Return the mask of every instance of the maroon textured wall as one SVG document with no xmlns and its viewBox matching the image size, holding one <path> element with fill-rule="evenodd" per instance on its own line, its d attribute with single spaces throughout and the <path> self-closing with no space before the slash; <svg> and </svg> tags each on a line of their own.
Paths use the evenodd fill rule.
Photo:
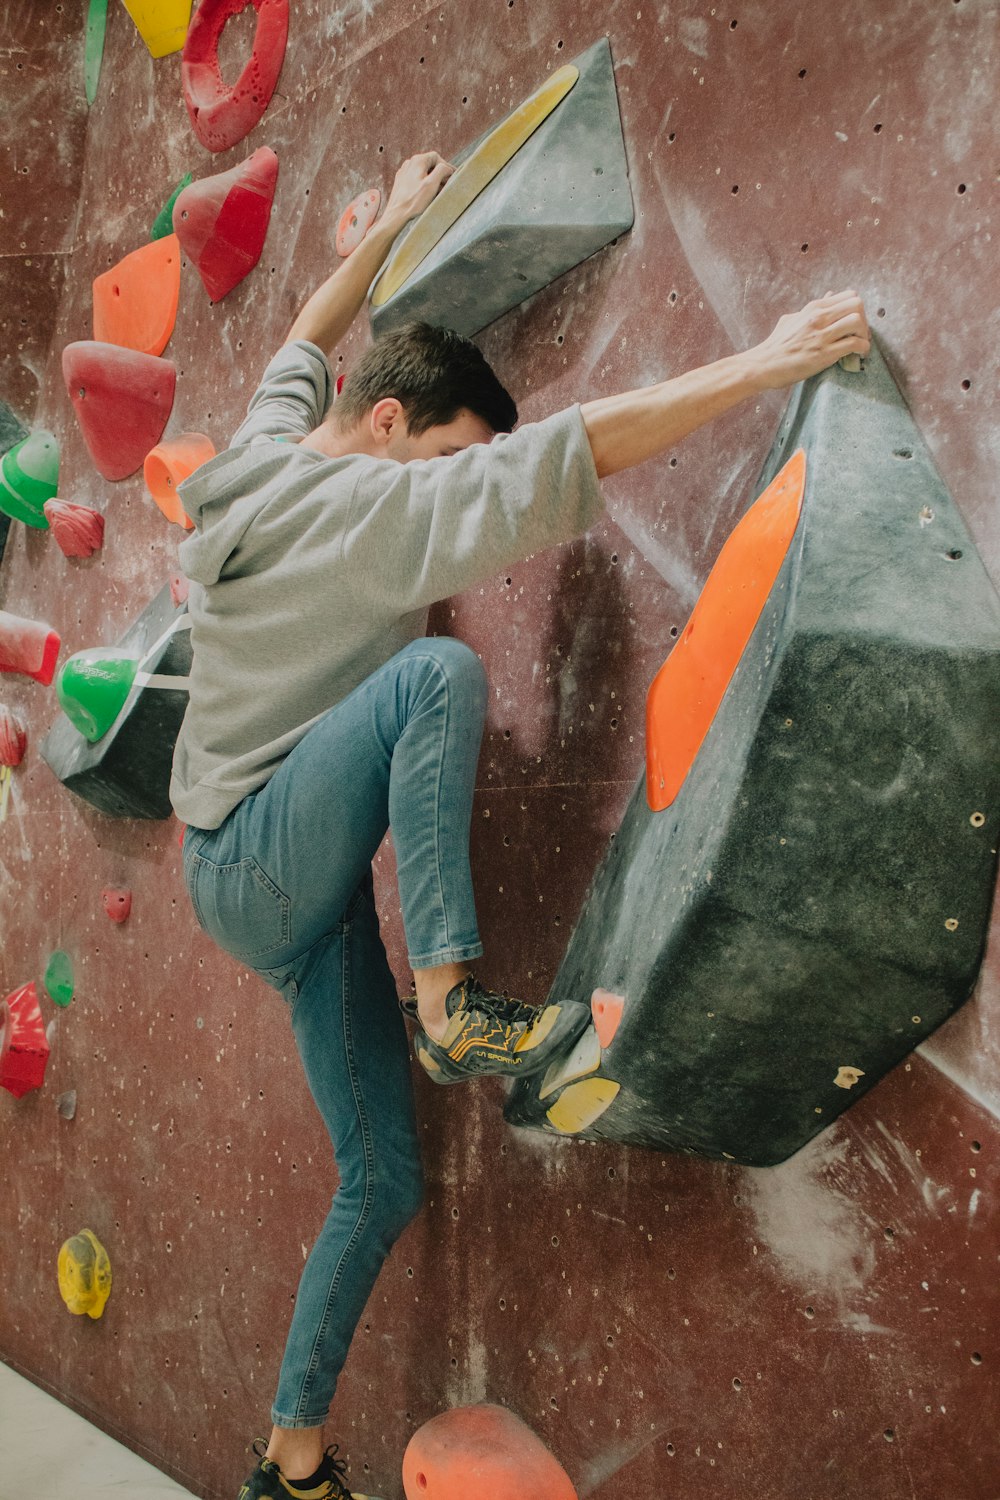
<svg viewBox="0 0 1000 1500">
<path fill-rule="evenodd" d="M 334 263 L 333 236 L 342 206 L 416 148 L 455 151 L 606 30 L 612 42 L 636 208 L 635 230 L 488 332 L 482 342 L 531 419 L 572 401 L 651 381 L 764 337 L 779 314 L 830 288 L 857 287 L 930 447 L 996 579 L 999 575 L 995 95 L 1000 14 L 987 0 L 850 0 L 838 9 L 776 0 L 667 5 L 654 0 L 457 0 L 293 0 L 288 54 L 270 111 L 246 143 L 215 159 L 196 143 L 180 98 L 178 57 L 152 63 L 122 6 L 112 3 L 101 92 L 88 116 L 82 97 L 83 6 L 26 0 L 6 13 L 0 51 L 5 96 L 0 397 L 61 438 L 64 495 L 105 511 L 107 546 L 90 562 L 67 562 L 48 538 L 15 525 L 0 574 L 0 606 L 49 619 L 70 651 L 116 638 L 168 576 L 178 541 L 135 479 L 109 486 L 90 465 L 58 374 L 62 346 L 90 334 L 91 278 L 137 245 L 180 175 L 221 170 L 268 143 L 282 162 L 274 218 L 260 267 L 216 308 L 188 266 L 170 354 L 181 370 L 171 430 L 202 429 L 223 445 L 292 313 Z M 551 1444 L 584 1496 L 744 1500 L 995 1500 L 997 1492 L 1000 948 L 994 941 L 977 997 L 923 1049 L 783 1168 L 756 1171 L 517 1134 L 502 1123 L 495 1086 L 438 1092 L 415 1070 L 430 1186 L 427 1209 L 401 1242 L 375 1291 L 336 1399 L 331 1434 L 347 1445 L 355 1487 L 398 1500 L 401 1451 L 414 1427 L 447 1404 L 506 1400 Z M 5 1283 L 0 1313 L 1 1355 L 207 1497 L 232 1495 L 246 1467 L 244 1444 L 264 1428 L 295 1282 L 336 1180 L 277 996 L 215 951 L 195 926 L 180 879 L 176 824 L 111 822 L 66 795 L 37 754 L 56 709 L 53 691 L 8 678 L 0 685 L 33 737 L 0 838 L 0 981 L 4 991 L 42 972 L 53 947 L 73 954 L 79 994 L 55 1019 L 47 1085 L 21 1102 L 0 1095 Z M 642 764 L 644 695 L 732 523 L 747 503 L 782 405 L 777 396 L 734 412 L 666 458 L 606 484 L 611 515 L 584 540 L 532 560 L 433 615 L 483 654 L 493 689 L 475 813 L 475 860 L 489 980 L 532 998 L 546 994 L 592 873 Z M 57 1246 L 85 1224 L 109 1247 L 116 1283 L 102 1322 L 70 1318 L 55 1289 Z M 402 992 L 409 982 L 388 847 L 378 863 L 386 940 Z M 133 917 L 115 928 L 100 909 L 102 885 L 133 887 Z M 226 28 L 227 76 L 235 76 L 253 22 L 249 12 Z M 78 1090 L 76 1119 L 58 1116 L 56 1096 Z M 360 328 L 340 353 L 348 364 L 366 336 Z"/>
</svg>

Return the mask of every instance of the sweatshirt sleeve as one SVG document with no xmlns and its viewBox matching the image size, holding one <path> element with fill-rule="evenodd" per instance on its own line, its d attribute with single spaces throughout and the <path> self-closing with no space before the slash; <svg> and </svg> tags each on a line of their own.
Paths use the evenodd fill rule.
<svg viewBox="0 0 1000 1500">
<path fill-rule="evenodd" d="M 453 456 L 398 464 L 389 460 L 367 465 L 356 487 L 344 537 L 343 558 L 354 573 L 364 578 L 367 597 L 402 614 L 451 596 L 532 553 L 582 535 L 603 512 L 604 503 L 579 405 L 495 439 L 490 443 L 474 445 Z"/>
<path fill-rule="evenodd" d="M 245 445 L 257 436 L 307 435 L 323 420 L 333 397 L 334 382 L 327 359 L 318 347 L 306 341 L 296 340 L 282 346 L 270 361 L 250 402 L 247 415 L 231 439 L 229 448 Z"/>
</svg>

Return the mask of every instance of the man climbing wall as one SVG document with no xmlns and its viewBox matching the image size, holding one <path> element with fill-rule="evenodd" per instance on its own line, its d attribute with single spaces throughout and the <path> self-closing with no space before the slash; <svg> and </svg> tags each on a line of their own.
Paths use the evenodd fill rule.
<svg viewBox="0 0 1000 1500">
<path fill-rule="evenodd" d="M 389 1247 L 421 1205 L 421 1174 L 405 1035 L 374 906 L 370 861 L 391 827 L 419 1022 L 416 1053 L 435 1082 L 536 1071 L 573 1043 L 590 1016 L 582 1004 L 537 1009 L 484 986 L 470 968 L 481 955 L 468 855 L 472 798 L 487 690 L 479 658 L 457 640 L 425 637 L 427 608 L 529 554 L 582 534 L 603 511 L 599 479 L 654 456 L 746 398 L 797 382 L 870 345 L 864 309 L 855 292 L 829 294 L 781 320 L 763 344 L 672 380 L 574 407 L 514 432 L 516 406 L 474 345 L 447 331 L 413 324 L 378 341 L 350 373 L 335 404 L 327 354 L 344 337 L 399 230 L 430 203 L 453 169 L 432 151 L 401 166 L 383 216 L 353 254 L 307 302 L 269 366 L 228 449 L 203 466 L 180 490 L 196 530 L 179 551 L 191 588 L 193 664 L 190 701 L 175 753 L 171 800 L 185 824 L 184 871 L 198 920 L 211 937 L 283 994 L 312 1093 L 333 1141 L 341 1184 L 302 1275 L 272 1412 L 273 1432 L 242 1492 L 248 1499 L 292 1493 L 332 1500 L 346 1495 L 343 1464 L 323 1444 L 323 1427 L 353 1332 Z"/>
</svg>

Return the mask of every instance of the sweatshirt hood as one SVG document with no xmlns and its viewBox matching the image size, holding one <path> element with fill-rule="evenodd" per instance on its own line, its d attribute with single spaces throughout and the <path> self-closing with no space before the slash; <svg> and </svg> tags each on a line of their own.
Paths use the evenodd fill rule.
<svg viewBox="0 0 1000 1500">
<path fill-rule="evenodd" d="M 178 557 L 185 576 L 205 586 L 217 582 L 225 565 L 260 511 L 274 497 L 268 486 L 280 473 L 290 458 L 290 449 L 265 440 L 221 452 L 201 467 L 177 488 L 185 512 L 194 523 L 194 530 L 179 546 Z"/>
</svg>

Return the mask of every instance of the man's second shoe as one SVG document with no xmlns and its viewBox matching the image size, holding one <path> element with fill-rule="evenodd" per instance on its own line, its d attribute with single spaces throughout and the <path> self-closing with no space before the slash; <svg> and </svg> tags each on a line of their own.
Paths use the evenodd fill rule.
<svg viewBox="0 0 1000 1500">
<path fill-rule="evenodd" d="M 438 1042 L 421 1030 L 415 1041 L 416 1056 L 433 1081 L 440 1084 L 452 1084 L 488 1074 L 516 1078 L 543 1070 L 555 1056 L 573 1047 L 591 1020 L 590 1008 L 578 1001 L 535 1007 L 488 990 L 471 974 L 450 990 L 445 1000 L 449 1027 Z"/>
</svg>

